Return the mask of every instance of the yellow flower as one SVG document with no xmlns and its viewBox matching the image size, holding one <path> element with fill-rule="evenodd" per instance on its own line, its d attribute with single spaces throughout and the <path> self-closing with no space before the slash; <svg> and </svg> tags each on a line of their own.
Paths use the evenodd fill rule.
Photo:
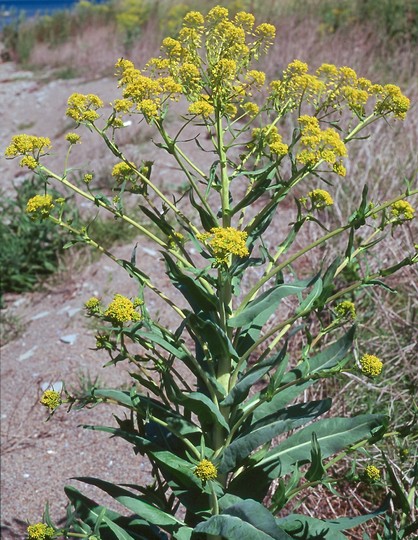
<svg viewBox="0 0 418 540">
<path fill-rule="evenodd" d="M 206 101 L 202 99 L 201 99 L 189 105 L 188 112 L 191 114 L 196 115 L 200 115 L 206 118 L 213 114 L 214 112 L 214 108 L 211 104 Z"/>
<path fill-rule="evenodd" d="M 71 144 L 75 144 L 81 142 L 81 139 L 79 135 L 75 133 L 68 133 L 65 138 Z"/>
<path fill-rule="evenodd" d="M 78 123 L 84 122 L 91 123 L 98 119 L 100 115 L 96 111 L 104 105 L 102 100 L 96 94 L 88 94 L 86 95 L 78 93 L 73 93 L 69 98 L 67 104 L 69 105 L 65 114 Z"/>
<path fill-rule="evenodd" d="M 248 102 L 243 105 L 243 107 L 244 111 L 251 117 L 253 118 L 254 117 L 258 114 L 259 110 L 259 106 L 257 104 L 250 102 Z"/>
<path fill-rule="evenodd" d="M 414 217 L 415 210 L 410 203 L 404 200 L 401 200 L 396 202 L 391 205 L 391 213 L 394 218 L 396 223 L 401 223 L 404 221 L 412 220 Z"/>
<path fill-rule="evenodd" d="M 235 255 L 242 258 L 248 256 L 249 252 L 246 245 L 247 233 L 244 231 L 240 231 L 232 227 L 215 227 L 210 230 L 210 233 L 205 233 L 198 235 L 198 239 L 208 244 L 212 248 L 216 261 L 220 264 L 228 262 L 230 255 Z"/>
<path fill-rule="evenodd" d="M 29 169 L 34 170 L 39 164 L 37 160 L 32 156 L 23 156 L 20 162 L 20 166 L 23 167 L 28 167 Z"/>
<path fill-rule="evenodd" d="M 95 297 L 91 297 L 90 299 L 85 302 L 84 306 L 87 311 L 89 315 L 100 313 L 101 309 L 101 302 L 99 298 Z"/>
<path fill-rule="evenodd" d="M 43 523 L 38 523 L 33 525 L 28 526 L 27 530 L 28 540 L 50 540 L 54 533 L 54 528 L 50 527 Z"/>
<path fill-rule="evenodd" d="M 381 475 L 380 470 L 376 467 L 373 465 L 369 465 L 365 467 L 364 472 L 364 476 L 369 480 L 373 482 L 377 481 L 380 479 Z"/>
<path fill-rule="evenodd" d="M 348 318 L 355 319 L 356 317 L 356 312 L 354 303 L 350 301 L 343 301 L 336 306 L 335 311 L 337 314 L 339 318 Z"/>
<path fill-rule="evenodd" d="M 140 314 L 136 312 L 133 304 L 131 300 L 120 294 L 115 294 L 113 301 L 109 305 L 104 313 L 105 317 L 115 324 L 122 324 L 129 321 L 137 321 L 141 319 Z"/>
<path fill-rule="evenodd" d="M 210 461 L 206 459 L 202 459 L 196 467 L 194 471 L 195 476 L 196 476 L 203 481 L 212 480 L 216 480 L 218 473 L 216 466 Z"/>
<path fill-rule="evenodd" d="M 381 88 L 375 108 L 375 113 L 378 114 L 385 115 L 393 113 L 394 117 L 403 120 L 406 116 L 406 114 L 410 107 L 410 101 L 407 97 L 403 95 L 399 87 L 392 84 L 387 84 Z"/>
<path fill-rule="evenodd" d="M 83 181 L 87 184 L 89 184 L 93 179 L 93 174 L 89 173 L 85 173 L 83 177 Z"/>
<path fill-rule="evenodd" d="M 364 354 L 360 360 L 360 364 L 362 373 L 369 377 L 377 377 L 381 373 L 383 366 L 382 361 L 377 357 L 373 355 L 368 354 Z"/>
<path fill-rule="evenodd" d="M 37 195 L 28 200 L 26 207 L 26 212 L 31 215 L 34 219 L 38 217 L 42 218 L 46 218 L 49 216 L 50 212 L 54 206 L 51 195 Z"/>
<path fill-rule="evenodd" d="M 347 156 L 347 150 L 337 131 L 331 128 L 321 130 L 318 119 L 315 117 L 304 115 L 298 119 L 301 126 L 301 136 L 300 141 L 301 149 L 295 157 L 301 163 L 307 165 L 312 166 L 321 161 L 324 161 L 333 166 L 333 170 L 339 174 L 344 175 L 345 170 L 341 163 L 341 158 Z"/>
<path fill-rule="evenodd" d="M 60 393 L 56 391 L 52 390 L 46 390 L 43 394 L 40 400 L 40 403 L 46 407 L 52 412 L 53 411 L 60 406 L 62 402 Z"/>
<path fill-rule="evenodd" d="M 131 161 L 129 165 L 125 162 L 120 162 L 113 167 L 112 171 L 112 175 L 116 180 L 119 184 L 128 179 L 134 182 L 136 173 L 132 168 L 136 165 Z"/>
<path fill-rule="evenodd" d="M 320 189 L 316 189 L 307 193 L 311 200 L 313 208 L 317 209 L 333 205 L 334 202 L 330 194 L 325 190 Z"/>
<path fill-rule="evenodd" d="M 26 135 L 24 132 L 22 135 L 13 135 L 11 144 L 6 148 L 5 155 L 7 157 L 24 156 L 31 153 L 36 159 L 42 154 L 46 152 L 51 146 L 51 141 L 46 137 L 37 137 L 34 135 Z"/>
</svg>

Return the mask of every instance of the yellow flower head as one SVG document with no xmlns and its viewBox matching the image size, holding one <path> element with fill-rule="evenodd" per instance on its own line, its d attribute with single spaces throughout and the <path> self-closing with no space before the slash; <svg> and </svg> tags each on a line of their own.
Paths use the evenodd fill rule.
<svg viewBox="0 0 418 540">
<path fill-rule="evenodd" d="M 74 133 L 68 133 L 65 138 L 69 143 L 73 145 L 81 142 L 81 138 L 78 134 Z"/>
<path fill-rule="evenodd" d="M 95 297 L 91 297 L 90 299 L 85 302 L 84 306 L 87 311 L 89 315 L 100 313 L 101 309 L 101 302 L 99 298 Z"/>
<path fill-rule="evenodd" d="M 69 98 L 67 104 L 69 105 L 65 114 L 78 123 L 86 122 L 87 123 L 91 123 L 98 119 L 100 115 L 96 111 L 104 105 L 102 100 L 96 94 L 88 94 L 86 95 L 78 93 L 73 93 Z"/>
<path fill-rule="evenodd" d="M 364 471 L 364 475 L 366 479 L 372 482 L 375 482 L 379 480 L 381 476 L 380 470 L 376 467 L 373 465 L 369 465 L 365 467 Z"/>
<path fill-rule="evenodd" d="M 216 261 L 220 264 L 228 262 L 230 255 L 235 255 L 242 258 L 248 256 L 249 252 L 246 245 L 247 233 L 244 231 L 240 231 L 232 227 L 215 227 L 210 230 L 210 233 L 199 234 L 198 239 L 208 244 L 211 248 L 214 254 Z"/>
<path fill-rule="evenodd" d="M 350 301 L 344 301 L 340 303 L 334 308 L 336 313 L 339 318 L 346 318 L 355 319 L 356 317 L 356 312 L 354 303 Z"/>
<path fill-rule="evenodd" d="M 40 137 L 24 134 L 22 134 L 13 136 L 11 144 L 6 148 L 5 155 L 7 157 L 14 157 L 18 155 L 24 155 L 31 154 L 37 158 L 41 153 L 45 153 L 51 146 L 51 142 L 49 138 L 45 137 Z"/>
<path fill-rule="evenodd" d="M 410 107 L 410 100 L 403 94 L 398 86 L 392 84 L 388 84 L 382 87 L 381 87 L 375 107 L 375 113 L 384 116 L 392 113 L 394 117 L 403 120 L 406 116 L 406 114 Z"/>
<path fill-rule="evenodd" d="M 300 141 L 301 149 L 295 158 L 302 164 L 312 166 L 323 160 L 332 166 L 334 171 L 343 176 L 345 175 L 345 169 L 342 165 L 341 158 L 347 156 L 347 150 L 337 131 L 331 128 L 321 130 L 318 119 L 315 117 L 304 115 L 298 119 L 301 129 L 301 136 Z"/>
<path fill-rule="evenodd" d="M 28 200 L 26 207 L 26 212 L 31 215 L 33 219 L 39 218 L 44 219 L 48 217 L 54 205 L 52 202 L 52 196 L 47 194 L 48 195 L 37 195 Z"/>
<path fill-rule="evenodd" d="M 204 99 L 200 99 L 190 105 L 188 109 L 188 112 L 193 115 L 199 115 L 203 117 L 203 118 L 207 118 L 211 116 L 214 112 L 214 107 Z"/>
<path fill-rule="evenodd" d="M 132 321 L 137 321 L 141 319 L 140 314 L 135 311 L 135 307 L 131 300 L 120 294 L 115 294 L 113 301 L 109 305 L 103 315 L 113 323 L 120 325 L 125 322 Z"/>
<path fill-rule="evenodd" d="M 112 171 L 112 175 L 120 185 L 124 180 L 130 180 L 134 182 L 136 179 L 136 174 L 133 168 L 136 165 L 132 162 L 129 164 L 125 162 L 120 162 L 113 167 Z"/>
<path fill-rule="evenodd" d="M 373 355 L 368 354 L 364 354 L 360 360 L 360 365 L 362 373 L 369 377 L 377 377 L 381 372 L 383 368 L 383 364 L 381 360 L 377 357 Z"/>
<path fill-rule="evenodd" d="M 412 220 L 414 217 L 415 210 L 410 203 L 404 200 L 401 200 L 396 202 L 391 205 L 391 214 L 395 219 L 395 223 L 401 223 L 405 221 Z"/>
<path fill-rule="evenodd" d="M 60 393 L 56 391 L 52 390 L 46 390 L 43 394 L 40 400 L 40 403 L 46 407 L 52 412 L 53 411 L 60 406 L 62 402 Z"/>
<path fill-rule="evenodd" d="M 43 523 L 39 523 L 32 525 L 28 526 L 27 531 L 27 536 L 28 540 L 50 540 L 54 533 L 54 528 L 50 527 Z"/>
<path fill-rule="evenodd" d="M 214 480 L 217 478 L 218 472 L 216 466 L 210 461 L 206 459 L 202 459 L 196 467 L 194 471 L 194 475 L 198 477 L 201 481 Z"/>
<path fill-rule="evenodd" d="M 330 194 L 325 190 L 320 189 L 316 189 L 311 191 L 307 195 L 311 200 L 313 208 L 319 209 L 324 207 L 333 205 L 334 202 Z"/>
</svg>

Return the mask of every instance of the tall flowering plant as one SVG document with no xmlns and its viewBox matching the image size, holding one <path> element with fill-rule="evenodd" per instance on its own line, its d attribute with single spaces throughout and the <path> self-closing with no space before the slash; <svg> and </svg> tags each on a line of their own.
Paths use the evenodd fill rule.
<svg viewBox="0 0 418 540">
<path fill-rule="evenodd" d="M 350 143 L 377 120 L 404 119 L 410 103 L 397 86 L 374 84 L 348 68 L 325 64 L 311 74 L 303 61 L 293 60 L 280 77 L 266 85 L 265 74 L 252 66 L 274 41 L 276 29 L 270 24 L 255 25 L 253 14 L 241 12 L 230 18 L 227 9 L 217 6 L 205 16 L 195 10 L 187 14 L 177 39 L 165 38 L 160 57 L 151 59 L 141 71 L 130 60 L 120 59 L 116 65 L 122 96 L 111 103 L 111 114 L 105 118 L 102 99 L 95 95 L 72 94 L 68 101 L 67 116 L 99 135 L 117 160 L 112 172 L 115 194 L 113 200 L 95 190 L 93 174 L 87 172 L 78 184 L 68 164 L 71 149 L 81 141 L 77 133 L 66 134 L 69 145 L 64 174 L 56 174 L 44 164 L 51 145 L 49 138 L 16 134 L 6 152 L 7 157 L 21 156 L 21 164 L 45 178 L 45 193 L 28 200 L 27 211 L 36 219 L 50 219 L 73 233 L 75 242 L 83 242 L 103 251 L 138 281 L 131 299 L 116 292 L 108 305 L 98 298 L 85 299 L 86 315 L 100 319 L 104 328 L 96 337 L 96 348 L 107 350 L 111 364 L 130 362 L 132 389 L 94 388 L 83 400 L 48 389 L 41 401 L 52 413 L 60 404 L 113 403 L 129 414 L 112 426 L 85 426 L 121 438 L 152 463 L 154 482 L 148 486 L 118 485 L 95 478 L 80 479 L 103 490 L 128 510 L 122 515 L 93 501 L 72 487 L 65 488 L 71 504 L 66 525 L 58 530 L 50 520 L 28 527 L 29 538 L 68 537 L 134 539 L 235 539 L 346 538 L 343 532 L 377 514 L 328 521 L 286 512 L 287 505 L 303 490 L 336 484 L 331 470 L 338 460 L 384 435 L 387 421 L 383 415 L 331 416 L 332 399 L 306 400 L 307 390 L 325 379 L 353 371 L 371 378 L 379 376 L 384 363 L 369 351 L 354 348 L 356 310 L 353 293 L 416 261 L 416 253 L 348 282 L 343 271 L 365 250 L 372 249 L 383 237 L 382 231 L 413 219 L 414 209 L 406 199 L 418 191 L 410 189 L 388 201 L 371 203 L 364 188 L 356 209 L 345 223 L 328 230 L 321 221 L 321 211 L 333 205 L 332 195 L 323 188 L 332 176 L 345 177 L 344 162 Z M 170 281 L 184 298 L 177 303 L 139 268 L 133 251 L 131 260 L 120 260 L 100 246 L 85 228 L 77 229 L 66 219 L 65 199 L 52 199 L 47 190 L 52 181 L 62 185 L 119 220 L 128 222 L 158 247 Z M 174 161 L 186 180 L 189 205 L 180 204 L 161 190 L 150 162 L 135 163 L 117 145 L 127 115 L 139 115 L 159 133 L 157 147 Z M 307 275 L 297 275 L 299 259 L 336 237 L 346 237 L 345 253 Z M 279 223 L 285 234 L 276 242 L 268 234 L 269 226 L 290 198 L 296 206 L 294 223 Z M 201 134 L 194 139 L 199 150 L 213 157 L 208 169 L 188 155 L 187 129 L 198 124 Z M 170 327 L 162 325 L 150 307 L 148 297 L 155 294 L 172 314 Z M 155 225 L 152 229 L 130 216 L 128 200 L 137 196 L 143 215 Z M 181 127 L 176 133 L 166 114 L 175 100 L 184 112 Z M 314 242 L 303 236 L 304 224 L 315 222 L 321 231 Z M 379 478 L 379 470 L 371 464 L 364 472 L 372 479 Z M 298 185 L 299 197 L 291 199 Z"/>
</svg>

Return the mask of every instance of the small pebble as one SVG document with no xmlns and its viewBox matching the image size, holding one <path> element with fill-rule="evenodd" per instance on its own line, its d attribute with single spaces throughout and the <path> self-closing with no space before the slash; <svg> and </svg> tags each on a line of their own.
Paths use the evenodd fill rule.
<svg viewBox="0 0 418 540">
<path fill-rule="evenodd" d="M 77 338 L 77 334 L 71 334 L 63 336 L 62 336 L 59 338 L 61 342 L 68 344 L 74 344 Z"/>
<path fill-rule="evenodd" d="M 38 348 L 36 344 L 35 346 L 30 349 L 24 353 L 19 356 L 18 361 L 24 361 L 28 359 L 33 356 L 37 348 Z"/>
<path fill-rule="evenodd" d="M 48 311 L 43 311 L 33 316 L 30 320 L 34 321 L 45 317 L 51 313 Z"/>
</svg>

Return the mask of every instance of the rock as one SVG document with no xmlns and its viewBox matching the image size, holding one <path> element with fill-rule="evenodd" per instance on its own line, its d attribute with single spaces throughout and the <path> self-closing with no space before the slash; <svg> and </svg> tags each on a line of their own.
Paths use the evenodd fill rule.
<svg viewBox="0 0 418 540">
<path fill-rule="evenodd" d="M 77 334 L 71 334 L 63 336 L 62 336 L 59 338 L 61 342 L 72 345 L 76 342 L 77 336 Z"/>
</svg>

